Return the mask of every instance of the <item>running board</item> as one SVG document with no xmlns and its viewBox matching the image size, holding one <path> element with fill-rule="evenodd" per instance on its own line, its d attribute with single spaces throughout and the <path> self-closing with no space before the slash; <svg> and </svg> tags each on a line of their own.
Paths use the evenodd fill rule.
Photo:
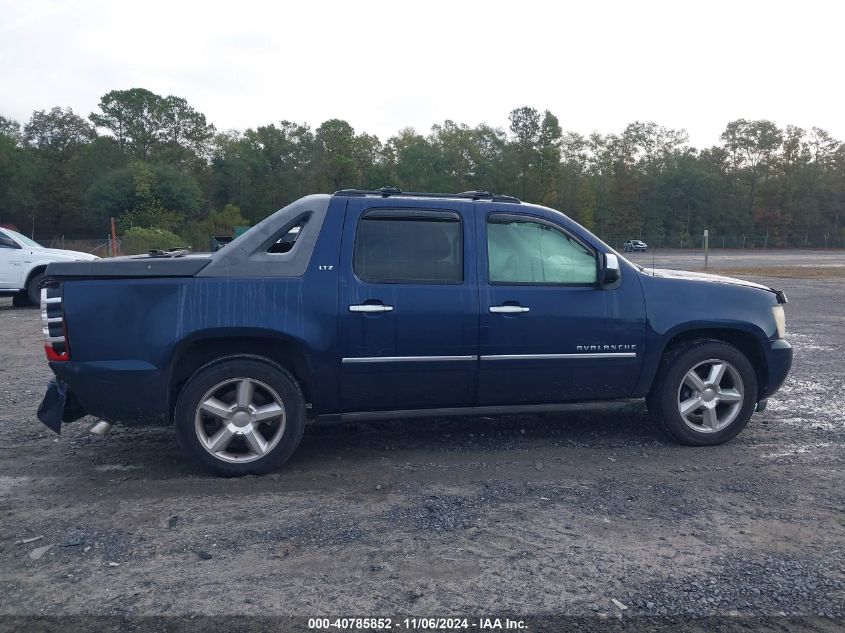
<svg viewBox="0 0 845 633">
<path fill-rule="evenodd" d="M 590 401 L 550 404 L 485 406 L 481 407 L 459 407 L 428 409 L 418 409 L 383 411 L 356 412 L 339 414 L 323 414 L 316 417 L 317 422 L 351 422 L 411 418 L 449 417 L 470 416 L 488 416 L 568 412 L 572 413 L 602 411 L 620 409 L 633 403 L 642 403 L 642 398 L 627 398 L 622 399 L 599 401 Z"/>
</svg>

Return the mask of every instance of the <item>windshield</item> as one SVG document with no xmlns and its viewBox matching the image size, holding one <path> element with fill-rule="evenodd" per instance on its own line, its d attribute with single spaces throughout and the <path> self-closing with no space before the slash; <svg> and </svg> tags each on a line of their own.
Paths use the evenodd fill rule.
<svg viewBox="0 0 845 633">
<path fill-rule="evenodd" d="M 8 229 L 4 229 L 7 234 L 8 234 L 22 244 L 31 248 L 42 248 L 42 246 L 36 242 L 19 233 Z"/>
</svg>

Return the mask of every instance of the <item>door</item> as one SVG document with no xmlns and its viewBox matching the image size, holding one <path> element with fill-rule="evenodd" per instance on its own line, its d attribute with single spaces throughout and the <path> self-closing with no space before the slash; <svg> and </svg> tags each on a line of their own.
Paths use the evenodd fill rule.
<svg viewBox="0 0 845 633">
<path fill-rule="evenodd" d="M 477 379 L 478 329 L 478 297 L 474 258 L 464 256 L 474 252 L 474 210 L 471 201 L 446 202 L 440 201 L 390 199 L 390 207 L 371 208 L 372 198 L 349 198 L 341 250 L 340 300 L 341 402 L 343 412 L 434 408 L 467 406 L 473 404 Z"/>
<path fill-rule="evenodd" d="M 538 404 L 625 397 L 631 394 L 641 366 L 645 329 L 644 301 L 638 279 L 631 273 L 612 288 L 603 288 L 599 283 L 599 253 L 553 218 L 522 214 L 500 213 L 478 209 L 477 224 L 481 313 L 479 386 L 478 405 Z"/>
<path fill-rule="evenodd" d="M 0 230 L 0 289 L 20 289 L 22 281 L 22 258 L 23 250 L 20 245 Z"/>
</svg>

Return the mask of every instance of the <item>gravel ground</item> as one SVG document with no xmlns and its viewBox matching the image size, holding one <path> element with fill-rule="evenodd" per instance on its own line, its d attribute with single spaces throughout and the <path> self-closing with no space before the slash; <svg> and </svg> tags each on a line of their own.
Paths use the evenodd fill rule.
<svg viewBox="0 0 845 633">
<path fill-rule="evenodd" d="M 764 251 L 748 249 L 731 250 L 711 249 L 708 258 L 708 266 L 714 268 L 717 273 L 719 268 L 731 268 L 754 267 L 763 268 L 773 266 L 781 267 L 818 268 L 845 268 L 845 258 L 842 251 L 833 250 L 821 251 L 793 250 L 776 250 Z M 688 270 L 695 270 L 704 268 L 704 251 L 699 249 L 674 250 L 670 249 L 652 249 L 644 253 L 623 253 L 626 257 L 646 267 L 652 266 Z"/>
<path fill-rule="evenodd" d="M 221 481 L 184 462 L 169 428 L 117 427 L 105 439 L 87 434 L 90 418 L 66 427 L 60 439 L 39 424 L 34 413 L 50 373 L 41 351 L 38 312 L 0 304 L 0 615 L 182 616 L 187 615 L 393 615 L 506 614 L 571 616 L 580 628 L 631 620 L 640 624 L 674 618 L 716 624 L 723 617 L 754 629 L 835 631 L 845 616 L 845 328 L 845 281 L 757 278 L 788 292 L 788 336 L 797 352 L 790 381 L 736 440 L 717 448 L 684 448 L 667 441 L 647 424 L 644 407 L 637 404 L 582 414 L 435 420 L 311 427 L 289 465 L 275 475 Z M 30 556 L 43 546 L 53 546 L 35 561 Z"/>
</svg>

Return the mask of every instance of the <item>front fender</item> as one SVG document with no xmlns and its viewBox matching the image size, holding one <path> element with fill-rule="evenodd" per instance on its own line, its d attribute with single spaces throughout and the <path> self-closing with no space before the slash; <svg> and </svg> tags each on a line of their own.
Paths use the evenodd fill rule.
<svg viewBox="0 0 845 633">
<path fill-rule="evenodd" d="M 680 279 L 662 278 L 640 274 L 646 303 L 646 355 L 637 389 L 637 395 L 645 395 L 649 390 L 667 347 L 680 337 L 693 334 L 726 340 L 742 340 L 754 346 L 755 353 L 765 361 L 765 350 L 777 336 L 771 307 L 776 304 L 776 296 L 769 291 L 755 288 Z"/>
<path fill-rule="evenodd" d="M 43 258 L 24 265 L 26 266 L 21 279 L 22 288 L 25 288 L 31 277 L 39 272 L 44 272 L 47 266 L 51 261 Z"/>
</svg>

